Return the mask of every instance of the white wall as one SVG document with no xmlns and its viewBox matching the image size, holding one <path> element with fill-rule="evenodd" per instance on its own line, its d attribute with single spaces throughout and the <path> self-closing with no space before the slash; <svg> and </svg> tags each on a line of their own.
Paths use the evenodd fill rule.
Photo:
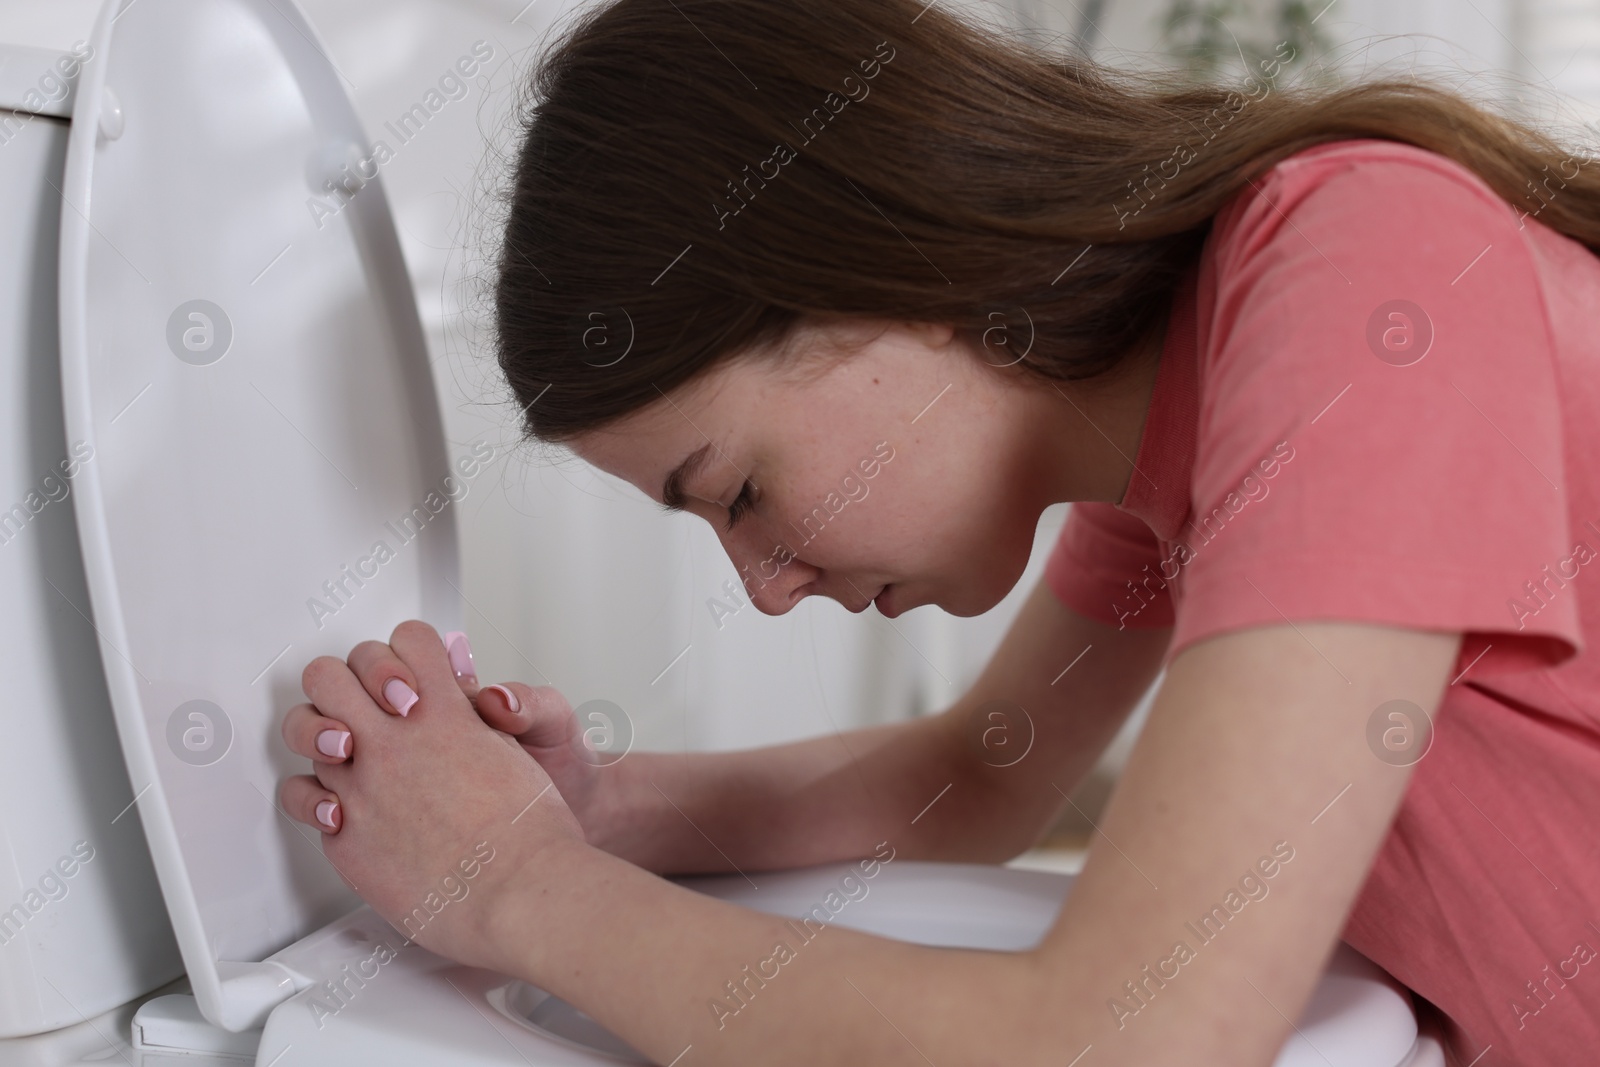
<svg viewBox="0 0 1600 1067">
<path fill-rule="evenodd" d="M 953 619 L 930 606 L 891 621 L 814 597 L 776 620 L 747 607 L 717 628 L 706 604 L 735 573 L 703 521 L 662 514 L 639 493 L 570 461 L 559 465 L 514 444 L 513 415 L 479 331 L 492 234 L 481 227 L 489 195 L 503 172 L 489 145 L 508 147 L 507 109 L 533 48 L 568 0 L 382 0 L 302 0 L 373 134 L 426 93 L 445 69 L 481 39 L 495 48 L 496 66 L 467 99 L 448 105 L 383 171 L 433 352 L 450 435 L 459 447 L 481 436 L 505 451 L 492 482 L 480 479 L 460 510 L 469 626 L 485 676 L 554 683 L 574 702 L 608 698 L 631 713 L 643 748 L 727 748 L 757 744 L 886 720 L 947 704 L 976 674 L 1036 576 L 1065 509 L 1053 508 L 1041 525 L 1031 568 L 1009 599 L 982 619 Z M 1328 58 L 1355 70 L 1376 68 L 1483 72 L 1472 82 L 1506 92 L 1496 73 L 1509 71 L 1564 94 L 1561 119 L 1593 118 L 1600 98 L 1600 14 L 1591 0 L 1335 0 L 1318 21 L 1336 43 Z M 1099 7 L 1097 57 L 1116 63 L 1159 63 L 1158 22 L 1165 0 L 1107 0 Z M 0 0 L 0 37 L 66 48 L 85 28 L 99 0 Z M 1096 0 L 961 0 L 962 10 L 1058 41 Z M 1551 98 L 1534 93 L 1526 107 L 1536 118 L 1558 115 Z"/>
</svg>

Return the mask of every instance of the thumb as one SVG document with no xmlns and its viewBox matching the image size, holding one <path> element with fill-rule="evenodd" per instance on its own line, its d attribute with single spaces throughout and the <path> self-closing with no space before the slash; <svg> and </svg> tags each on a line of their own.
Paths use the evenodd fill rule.
<svg viewBox="0 0 1600 1067">
<path fill-rule="evenodd" d="M 480 716 L 488 726 L 511 735 L 521 744 L 533 747 L 558 747 L 569 741 L 575 728 L 571 707 L 563 695 L 553 686 L 531 687 L 515 681 L 487 686 L 478 691 L 475 702 Z"/>
</svg>

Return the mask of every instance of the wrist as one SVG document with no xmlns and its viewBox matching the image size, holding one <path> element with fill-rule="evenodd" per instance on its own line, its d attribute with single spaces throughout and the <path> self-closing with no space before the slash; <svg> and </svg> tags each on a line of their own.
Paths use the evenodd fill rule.
<svg viewBox="0 0 1600 1067">
<path fill-rule="evenodd" d="M 552 840 L 522 856 L 506 869 L 495 893 L 476 914 L 475 951 L 467 963 L 533 982 L 544 972 L 549 951 L 559 940 L 553 933 L 572 922 L 571 908 L 582 900 L 577 888 L 592 882 L 591 869 L 602 854 L 580 839 L 563 837 Z"/>
<path fill-rule="evenodd" d="M 585 834 L 589 845 L 652 871 L 660 871 L 670 858 L 675 826 L 664 817 L 671 807 L 652 782 L 660 770 L 661 756 L 649 753 L 639 753 L 614 765 L 599 769 L 603 785 L 597 791 L 600 808 L 594 820 L 595 832 Z"/>
</svg>

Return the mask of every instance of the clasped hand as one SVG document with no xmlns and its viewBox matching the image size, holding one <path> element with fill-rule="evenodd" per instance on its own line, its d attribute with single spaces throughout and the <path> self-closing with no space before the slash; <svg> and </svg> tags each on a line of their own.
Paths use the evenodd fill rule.
<svg viewBox="0 0 1600 1067">
<path fill-rule="evenodd" d="M 347 884 L 391 924 L 431 951 L 465 964 L 493 966 L 495 909 L 508 893 L 538 891 L 542 857 L 552 844 L 584 842 L 584 828 L 576 811 L 595 808 L 596 774 L 567 701 L 555 689 L 510 683 L 479 688 L 464 634 L 450 634 L 450 646 L 427 624 L 412 620 L 398 625 L 388 642 L 366 641 L 353 648 L 347 660 L 321 656 L 305 667 L 301 682 L 308 701 L 291 708 L 283 720 L 282 735 L 291 750 L 313 761 L 313 773 L 284 780 L 279 799 L 287 814 L 321 831 L 324 854 Z M 463 906 L 417 912 L 445 879 L 472 878 Z M 418 914 L 431 917 L 425 924 L 406 920 Z"/>
</svg>

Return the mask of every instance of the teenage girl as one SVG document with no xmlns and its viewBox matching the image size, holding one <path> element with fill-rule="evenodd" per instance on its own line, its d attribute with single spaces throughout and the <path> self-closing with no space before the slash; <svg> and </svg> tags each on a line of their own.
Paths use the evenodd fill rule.
<svg viewBox="0 0 1600 1067">
<path fill-rule="evenodd" d="M 1600 1048 L 1600 563 L 1600 160 L 1411 79 L 1322 92 L 1293 89 L 1274 58 L 1237 91 L 1177 86 L 1035 51 L 911 0 L 619 0 L 577 19 L 538 71 L 509 197 L 497 293 L 499 359 L 532 438 L 561 444 L 660 503 L 712 522 L 756 607 L 780 615 L 811 594 L 892 618 L 923 604 L 968 617 L 994 606 L 1022 575 L 1041 511 L 1074 502 L 1045 574 L 977 683 L 940 715 L 752 752 L 637 755 L 610 768 L 593 765 L 560 693 L 513 683 L 479 689 L 466 640 L 416 622 L 309 668 L 284 734 L 316 771 L 285 783 L 285 808 L 324 832 L 324 850 L 376 910 L 440 955 L 522 978 L 562 997 L 662 1064 L 1270 1064 L 1341 937 L 1412 989 L 1462 1065 L 1578 1065 Z M 918 947 L 837 928 L 802 947 L 785 921 L 691 893 L 659 874 L 772 870 L 864 857 L 1000 863 L 1035 843 L 1163 666 L 1166 677 L 1068 901 L 1038 948 L 1013 954 Z M 995 707 L 1025 711 L 1037 734 L 1028 756 L 1006 767 L 975 741 Z M 404 927 L 447 876 L 471 867 L 470 897 Z M 749 966 L 769 977 L 749 1001 L 729 998 Z"/>
</svg>

